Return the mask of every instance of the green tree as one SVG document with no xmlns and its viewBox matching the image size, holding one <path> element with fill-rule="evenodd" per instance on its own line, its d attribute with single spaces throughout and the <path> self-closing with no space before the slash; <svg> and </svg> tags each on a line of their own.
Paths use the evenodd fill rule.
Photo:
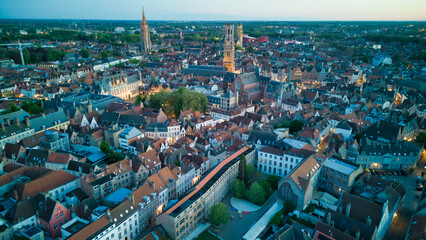
<svg viewBox="0 0 426 240">
<path fill-rule="evenodd" d="M 37 102 L 28 101 L 24 101 L 22 104 L 22 109 L 31 114 L 39 114 L 44 112 L 43 108 L 42 108 L 40 103 L 39 102 L 35 103 Z"/>
<path fill-rule="evenodd" d="M 289 131 L 292 133 L 296 133 L 301 130 L 302 130 L 303 126 L 303 121 L 299 120 L 294 120 L 293 122 L 292 120 Z"/>
<path fill-rule="evenodd" d="M 228 221 L 229 217 L 229 213 L 228 212 L 225 204 L 221 202 L 219 202 L 219 203 L 211 207 L 209 215 L 209 221 L 210 219 L 211 223 L 217 225 L 222 223 L 224 224 Z"/>
<path fill-rule="evenodd" d="M 251 180 L 256 178 L 258 173 L 254 166 L 252 164 L 248 164 L 246 167 L 246 178 Z"/>
<path fill-rule="evenodd" d="M 271 196 L 272 191 L 270 183 L 266 180 L 263 179 L 258 182 L 261 186 L 264 191 L 265 195 L 265 199 L 269 198 L 270 194 Z"/>
<path fill-rule="evenodd" d="M 265 194 L 264 190 L 260 184 L 256 182 L 252 184 L 251 183 L 250 189 L 247 191 L 246 196 L 249 201 L 257 205 L 261 205 L 264 203 L 265 199 Z"/>
<path fill-rule="evenodd" d="M 246 50 L 250 53 L 254 52 L 253 51 L 253 47 L 251 46 Z"/>
<path fill-rule="evenodd" d="M 368 63 L 369 61 L 369 60 L 368 56 L 364 55 L 360 57 L 360 60 L 364 63 Z"/>
<path fill-rule="evenodd" d="M 81 56 L 84 58 L 88 58 L 89 56 L 89 50 L 86 48 L 82 48 L 80 52 Z"/>
<path fill-rule="evenodd" d="M 122 57 L 123 56 L 121 52 L 117 50 L 114 50 L 112 54 L 113 54 L 114 57 Z"/>
<path fill-rule="evenodd" d="M 423 146 L 426 146 L 426 132 L 420 132 L 416 137 L 415 141 L 419 143 L 423 144 Z"/>
<path fill-rule="evenodd" d="M 246 193 L 246 186 L 244 182 L 238 179 L 237 178 L 234 182 L 232 187 L 233 191 L 235 197 L 240 198 L 244 198 Z"/>
<path fill-rule="evenodd" d="M 123 155 L 114 151 L 111 151 L 109 155 L 108 156 L 108 161 L 110 164 L 113 163 L 120 161 L 124 159 Z"/>
<path fill-rule="evenodd" d="M 101 153 L 102 151 L 104 154 L 108 154 L 112 151 L 110 145 L 107 141 L 103 141 L 100 146 Z"/>
<path fill-rule="evenodd" d="M 19 110 L 20 109 L 16 106 L 17 105 L 11 102 L 7 105 L 9 105 L 9 109 L 13 112 L 15 112 Z"/>
<path fill-rule="evenodd" d="M 242 155 L 240 159 L 239 166 L 238 177 L 241 181 L 246 182 L 247 182 L 248 179 L 246 179 L 246 168 L 247 166 L 246 159 L 245 155 Z"/>
<path fill-rule="evenodd" d="M 281 210 L 275 214 L 270 221 L 269 224 L 278 225 L 280 224 L 282 215 L 283 215 L 283 210 Z"/>
<path fill-rule="evenodd" d="M 140 95 L 138 95 L 136 96 L 135 105 L 140 105 L 142 101 L 142 96 Z"/>
<path fill-rule="evenodd" d="M 160 108 L 164 107 L 164 106 L 168 100 L 168 93 L 164 91 L 159 91 L 161 92 L 156 93 L 150 97 L 149 104 L 151 108 Z"/>
<path fill-rule="evenodd" d="M 303 128 L 303 121 L 299 120 L 295 120 L 293 121 L 284 121 L 275 125 L 274 127 L 277 128 L 289 128 L 289 132 L 293 134 L 297 133 L 299 131 Z"/>
<path fill-rule="evenodd" d="M 178 116 L 182 110 L 186 110 L 191 109 L 195 111 L 206 112 L 207 108 L 207 98 L 205 94 L 199 93 L 185 88 L 181 88 L 172 92 L 168 93 L 164 91 L 159 92 L 151 96 L 149 103 L 149 106 L 153 108 L 163 108 L 167 115 L 172 116 Z"/>
<path fill-rule="evenodd" d="M 140 61 L 139 60 L 135 58 L 136 59 L 130 59 L 129 62 L 133 64 L 138 64 Z"/>
<path fill-rule="evenodd" d="M 101 59 L 104 59 L 109 57 L 109 52 L 107 51 L 102 51 L 101 57 L 103 58 Z"/>
<path fill-rule="evenodd" d="M 293 201 L 289 200 L 285 200 L 284 202 L 283 213 L 285 215 L 289 214 L 289 213 L 294 211 L 295 209 L 296 211 L 296 205 Z"/>
<path fill-rule="evenodd" d="M 146 67 L 147 63 L 145 61 L 141 61 L 138 65 L 140 66 L 138 67 L 142 67 L 140 68 Z"/>
<path fill-rule="evenodd" d="M 277 189 L 278 187 L 278 183 L 280 179 L 280 177 L 275 175 L 268 175 L 268 178 L 267 176 L 268 181 L 270 184 L 272 188 L 273 189 Z"/>
</svg>

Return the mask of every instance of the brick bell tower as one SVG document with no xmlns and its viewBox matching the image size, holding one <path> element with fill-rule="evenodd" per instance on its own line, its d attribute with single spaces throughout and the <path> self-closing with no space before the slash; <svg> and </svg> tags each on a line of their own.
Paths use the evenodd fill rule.
<svg viewBox="0 0 426 240">
<path fill-rule="evenodd" d="M 235 70 L 234 53 L 235 49 L 234 32 L 234 24 L 230 23 L 226 23 L 225 26 L 224 50 L 224 66 L 228 72 L 234 72 Z"/>
</svg>

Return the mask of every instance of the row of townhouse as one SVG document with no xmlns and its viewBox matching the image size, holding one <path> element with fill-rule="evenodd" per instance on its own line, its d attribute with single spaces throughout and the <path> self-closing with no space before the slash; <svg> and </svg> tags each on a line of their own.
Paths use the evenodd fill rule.
<svg viewBox="0 0 426 240">
<path fill-rule="evenodd" d="M 140 232 L 139 221 L 139 214 L 138 207 L 129 199 L 128 199 L 112 210 L 107 210 L 100 218 L 86 226 L 84 228 L 70 236 L 66 239 L 73 240 L 78 240 L 82 239 L 93 240 L 103 240 L 126 239 L 134 239 L 138 236 Z M 65 228 L 66 228 L 71 226 L 66 225 Z"/>
<path fill-rule="evenodd" d="M 117 162 L 113 164 L 107 165 L 103 168 L 91 173 L 84 176 L 80 177 L 80 181 L 81 187 L 84 192 L 90 196 L 93 196 L 97 200 L 103 199 L 110 193 L 122 187 L 130 189 L 134 186 L 142 182 L 148 176 L 148 172 L 144 166 L 131 160 L 125 159 L 124 160 Z"/>
<path fill-rule="evenodd" d="M 222 200 L 230 189 L 233 182 L 237 176 L 240 157 L 249 149 L 244 147 L 223 161 L 217 166 L 204 178 L 196 185 L 194 190 L 189 193 L 170 208 L 157 217 L 157 222 L 162 225 L 172 239 L 185 239 L 201 225 L 206 220 L 211 207 Z"/>
</svg>

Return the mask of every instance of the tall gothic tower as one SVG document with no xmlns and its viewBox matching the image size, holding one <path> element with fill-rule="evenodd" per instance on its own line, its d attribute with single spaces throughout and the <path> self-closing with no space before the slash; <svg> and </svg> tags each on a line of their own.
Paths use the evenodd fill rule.
<svg viewBox="0 0 426 240">
<path fill-rule="evenodd" d="M 149 28 L 145 18 L 144 9 L 143 10 L 142 17 L 142 21 L 140 26 L 141 30 L 140 35 L 141 33 L 141 51 L 147 53 L 151 51 L 151 44 Z"/>
<path fill-rule="evenodd" d="M 238 47 L 242 47 L 243 43 L 243 27 L 241 23 L 240 22 L 237 26 L 237 45 Z"/>
<path fill-rule="evenodd" d="M 234 33 L 234 24 L 228 23 L 226 23 L 225 26 L 224 50 L 224 66 L 228 72 L 234 72 L 235 70 L 234 55 L 235 48 Z"/>
</svg>

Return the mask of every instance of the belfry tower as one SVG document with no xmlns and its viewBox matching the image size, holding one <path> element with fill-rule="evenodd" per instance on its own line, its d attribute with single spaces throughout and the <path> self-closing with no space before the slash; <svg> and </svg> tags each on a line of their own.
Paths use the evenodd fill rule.
<svg viewBox="0 0 426 240">
<path fill-rule="evenodd" d="M 242 47 L 243 45 L 243 27 L 241 23 L 240 22 L 237 26 L 237 45 L 238 47 Z"/>
<path fill-rule="evenodd" d="M 235 48 L 234 33 L 234 24 L 228 23 L 226 23 L 225 26 L 224 50 L 224 66 L 228 72 L 234 72 L 235 70 L 234 55 Z"/>
<path fill-rule="evenodd" d="M 141 52 L 143 52 L 147 53 L 151 52 L 151 44 L 149 28 L 145 18 L 144 10 L 143 8 L 142 15 L 142 21 L 140 26 L 141 30 L 140 35 L 141 33 Z"/>
</svg>

